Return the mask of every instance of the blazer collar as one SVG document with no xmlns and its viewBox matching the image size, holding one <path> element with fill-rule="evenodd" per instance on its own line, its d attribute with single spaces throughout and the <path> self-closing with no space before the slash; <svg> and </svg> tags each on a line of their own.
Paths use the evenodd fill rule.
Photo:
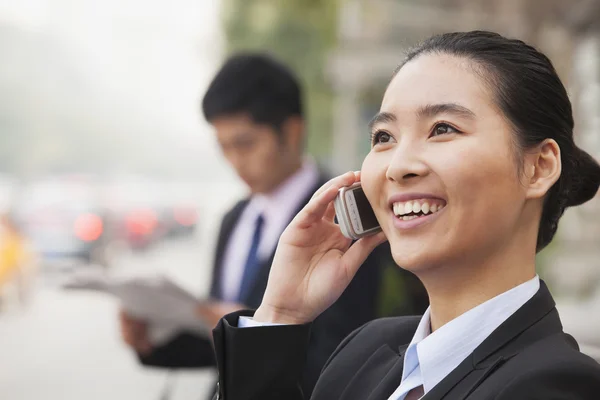
<svg viewBox="0 0 600 400">
<path fill-rule="evenodd" d="M 390 359 L 390 367 L 385 376 L 381 379 L 379 383 L 371 393 L 367 400 L 373 400 L 388 399 L 391 394 L 397 389 L 401 382 L 405 353 L 408 347 L 408 344 L 399 346 L 397 356 Z M 395 353 L 392 347 L 389 348 Z"/>
<path fill-rule="evenodd" d="M 555 309 L 555 303 L 545 283 L 540 280 L 540 288 L 536 294 L 510 317 L 481 344 L 473 353 L 473 363 L 477 365 L 496 352 L 523 332 L 533 326 Z M 554 333 L 562 331 L 562 325 L 559 318 L 557 317 L 552 319 L 552 333 Z M 534 330 L 541 335 L 545 333 L 538 330 Z"/>
<path fill-rule="evenodd" d="M 463 398 L 471 392 L 478 386 L 495 370 L 530 344 L 543 338 L 562 331 L 562 326 L 556 310 L 554 301 L 545 283 L 540 280 L 540 288 L 534 296 L 494 331 L 475 351 L 437 385 L 422 398 L 426 400 L 436 400 L 444 398 L 447 394 L 461 383 L 467 376 L 472 375 L 466 388 L 455 389 L 464 396 L 455 398 Z"/>
<path fill-rule="evenodd" d="M 405 355 L 409 345 L 406 339 L 405 335 L 393 335 L 383 347 L 387 348 L 389 355 L 390 355 L 386 362 L 389 367 L 385 375 L 380 380 L 378 384 L 368 397 L 368 400 L 387 400 L 398 387 L 401 382 Z M 417 317 L 402 317 L 405 321 L 405 326 L 404 330 L 408 334 L 416 331 L 418 325 L 421 318 Z"/>
</svg>

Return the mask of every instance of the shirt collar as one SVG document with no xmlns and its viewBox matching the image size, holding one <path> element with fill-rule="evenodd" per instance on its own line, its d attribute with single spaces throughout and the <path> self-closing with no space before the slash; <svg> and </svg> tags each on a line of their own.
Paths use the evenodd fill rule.
<svg viewBox="0 0 600 400">
<path fill-rule="evenodd" d="M 403 373 L 403 380 L 419 365 L 425 394 L 429 391 L 443 379 L 465 359 L 495 330 L 515 312 L 534 296 L 540 286 L 539 275 L 534 278 L 477 306 L 444 325 L 431 334 L 430 323 L 430 309 L 428 308 L 421 320 L 405 356 L 405 367 Z"/>
</svg>

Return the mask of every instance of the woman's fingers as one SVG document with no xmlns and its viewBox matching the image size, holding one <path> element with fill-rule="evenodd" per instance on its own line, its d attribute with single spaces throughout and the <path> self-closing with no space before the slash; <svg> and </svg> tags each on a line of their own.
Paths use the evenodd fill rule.
<svg viewBox="0 0 600 400">
<path fill-rule="evenodd" d="M 333 222 L 336 215 L 335 208 L 333 203 L 330 203 L 325 213 L 323 218 L 328 221 Z M 354 180 L 353 182 L 346 185 L 343 185 L 339 187 L 349 186 L 356 182 L 360 182 L 360 171 L 356 171 L 351 174 L 354 174 Z M 335 184 L 335 182 L 332 183 Z"/>
<path fill-rule="evenodd" d="M 352 278 L 369 255 L 377 246 L 388 240 L 383 232 L 380 232 L 374 235 L 362 238 L 353 244 L 345 253 L 342 257 L 342 265 L 346 270 L 349 277 Z"/>
<path fill-rule="evenodd" d="M 336 197 L 340 188 L 352 185 L 356 180 L 356 175 L 353 171 L 337 177 L 336 177 L 320 188 L 301 212 L 297 216 L 295 220 L 299 225 L 300 228 L 305 228 L 322 219 L 325 215 L 329 207 Z"/>
<path fill-rule="evenodd" d="M 358 172 L 348 172 L 344 174 L 331 179 L 323 185 L 316 191 L 312 197 L 313 199 L 319 196 L 319 195 L 333 186 L 338 186 L 338 189 L 345 186 L 349 186 L 358 180 L 357 176 Z"/>
<path fill-rule="evenodd" d="M 304 229 L 309 227 L 323 218 L 328 207 L 337 195 L 338 190 L 335 186 L 331 186 L 317 197 L 311 200 L 300 213 L 296 216 L 296 222 L 300 228 Z"/>
<path fill-rule="evenodd" d="M 336 214 L 335 208 L 333 202 L 330 202 L 326 210 L 323 218 L 328 221 L 333 222 Z"/>
</svg>

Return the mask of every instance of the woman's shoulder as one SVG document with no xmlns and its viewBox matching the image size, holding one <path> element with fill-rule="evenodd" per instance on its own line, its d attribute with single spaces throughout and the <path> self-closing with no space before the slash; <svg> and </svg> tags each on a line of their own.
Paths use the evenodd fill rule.
<svg viewBox="0 0 600 400">
<path fill-rule="evenodd" d="M 577 399 L 595 399 L 600 390 L 600 365 L 590 357 L 580 352 L 574 339 L 570 335 L 561 333 L 546 338 L 525 349 L 507 363 L 505 373 L 510 373 L 512 379 L 507 379 L 503 390 L 498 397 L 500 400 L 518 398 L 517 394 L 528 393 L 547 394 L 549 399 L 554 393 L 563 393 Z"/>
<path fill-rule="evenodd" d="M 586 370 L 596 373 L 600 379 L 600 365 L 594 360 L 580 351 L 577 343 L 572 336 L 563 332 L 560 332 L 549 336 L 524 349 L 525 350 L 518 355 L 524 359 L 520 361 L 527 367 L 534 371 L 544 371 L 548 369 L 564 368 Z M 531 360 L 527 363 L 525 359 Z"/>
<path fill-rule="evenodd" d="M 380 343 L 384 343 L 394 347 L 410 343 L 421 319 L 421 316 L 403 316 L 399 317 L 389 317 L 376 319 L 365 324 L 355 332 L 358 339 L 370 338 L 375 344 Z"/>
</svg>

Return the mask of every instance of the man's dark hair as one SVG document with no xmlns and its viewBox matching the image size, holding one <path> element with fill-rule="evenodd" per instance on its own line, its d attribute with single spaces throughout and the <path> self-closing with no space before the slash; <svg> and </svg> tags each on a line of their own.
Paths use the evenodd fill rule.
<svg viewBox="0 0 600 400">
<path fill-rule="evenodd" d="M 535 48 L 519 40 L 505 38 L 497 33 L 482 31 L 445 33 L 430 38 L 411 50 L 396 72 L 405 64 L 425 54 L 446 54 L 464 58 L 474 63 L 474 72 L 479 73 L 494 95 L 496 104 L 513 127 L 516 147 L 519 155 L 548 139 L 554 139 L 560 147 L 562 170 L 560 177 L 546 195 L 537 240 L 538 252 L 550 243 L 557 229 L 559 220 L 567 207 L 579 205 L 594 197 L 600 186 L 600 165 L 587 153 L 575 145 L 573 137 L 574 121 L 569 97 L 550 60 Z"/>
<path fill-rule="evenodd" d="M 269 125 L 278 133 L 282 125 L 289 117 L 303 117 L 302 95 L 298 79 L 290 69 L 278 61 L 268 55 L 256 53 L 240 53 L 230 57 L 220 69 L 209 86 L 202 102 L 202 107 L 205 119 L 211 121 L 219 117 L 243 113 L 247 113 L 255 123 Z"/>
</svg>

